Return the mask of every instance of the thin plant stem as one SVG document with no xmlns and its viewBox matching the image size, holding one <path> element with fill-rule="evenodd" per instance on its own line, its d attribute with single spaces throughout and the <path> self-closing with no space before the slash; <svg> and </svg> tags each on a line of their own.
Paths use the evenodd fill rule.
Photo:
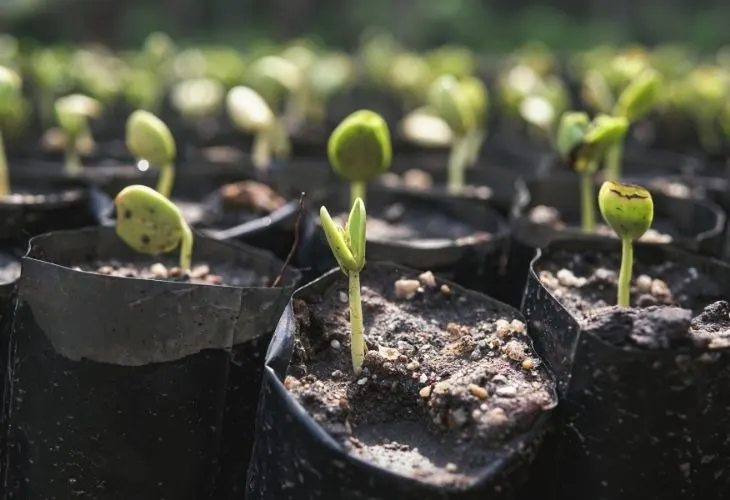
<svg viewBox="0 0 730 500">
<path fill-rule="evenodd" d="M 351 352 L 353 368 L 356 373 L 360 373 L 366 352 L 366 347 L 364 339 L 364 330 L 362 308 L 360 290 L 360 278 L 359 273 L 353 272 L 348 272 L 349 282 L 349 300 L 350 312 L 351 334 Z"/>
<path fill-rule="evenodd" d="M 366 199 L 366 183 L 361 181 L 351 182 L 351 206 L 353 205 L 358 197 L 364 201 L 365 203 Z"/>
<path fill-rule="evenodd" d="M 169 198 L 171 194 L 173 187 L 175 176 L 175 171 L 173 163 L 169 163 L 160 168 L 160 173 L 156 190 L 161 194 L 167 198 Z"/>
<path fill-rule="evenodd" d="M 194 241 L 191 229 L 185 221 L 181 220 L 182 226 L 182 233 L 179 264 L 182 271 L 190 271 L 192 264 L 193 241 Z"/>
<path fill-rule="evenodd" d="M 263 131 L 258 133 L 254 136 L 252 148 L 252 162 L 257 169 L 264 172 L 268 169 L 271 162 L 271 140 L 272 134 L 268 131 Z"/>
<path fill-rule="evenodd" d="M 10 195 L 10 188 L 9 173 L 4 143 L 4 138 L 0 130 L 0 197 L 4 197 Z"/>
<path fill-rule="evenodd" d="M 623 143 L 619 142 L 608 151 L 606 158 L 605 176 L 606 180 L 611 180 L 615 181 L 620 179 L 622 171 L 623 151 Z"/>
<path fill-rule="evenodd" d="M 452 147 L 449 158 L 448 169 L 448 191 L 453 194 L 457 194 L 461 192 L 464 186 L 464 172 L 470 156 L 470 141 L 468 137 L 459 137 L 455 138 Z"/>
<path fill-rule="evenodd" d="M 592 170 L 588 168 L 588 171 L 580 173 L 580 186 L 581 208 L 581 227 L 583 232 L 587 233 L 591 233 L 595 231 L 596 218 L 595 211 L 595 186 L 593 182 Z"/>
<path fill-rule="evenodd" d="M 65 149 L 65 165 L 66 173 L 70 176 L 79 176 L 82 172 L 82 167 L 79 150 L 78 149 L 78 137 L 74 135 L 67 135 Z"/>
<path fill-rule="evenodd" d="M 633 241 L 629 238 L 622 238 L 622 254 L 620 271 L 618 285 L 617 305 L 623 307 L 629 307 L 630 291 L 630 285 L 633 269 Z"/>
</svg>

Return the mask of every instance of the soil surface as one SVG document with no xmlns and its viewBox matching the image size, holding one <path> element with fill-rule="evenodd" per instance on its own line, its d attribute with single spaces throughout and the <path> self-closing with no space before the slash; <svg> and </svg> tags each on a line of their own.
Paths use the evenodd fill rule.
<svg viewBox="0 0 730 500">
<path fill-rule="evenodd" d="M 439 184 L 434 184 L 433 176 L 429 173 L 425 171 L 417 169 L 412 169 L 405 172 L 400 176 L 392 172 L 383 175 L 381 181 L 385 185 L 389 187 L 396 187 L 421 191 L 426 191 L 446 193 L 447 189 L 445 185 Z M 487 186 L 481 186 L 465 185 L 460 196 L 487 200 L 493 197 L 493 190 Z"/>
<path fill-rule="evenodd" d="M 257 215 L 267 215 L 286 205 L 287 201 L 267 185 L 259 182 L 247 180 L 229 184 L 221 188 L 221 195 L 223 208 L 225 212 L 238 211 L 247 211 Z"/>
<path fill-rule="evenodd" d="M 564 222 L 560 212 L 557 208 L 542 205 L 538 205 L 530 209 L 528 214 L 528 218 L 533 224 L 547 225 L 551 226 L 556 230 L 564 230 L 569 229 L 575 231 L 580 231 L 579 226 Z M 653 224 L 657 228 L 650 228 L 638 241 L 650 243 L 671 243 L 675 237 L 679 236 L 679 231 L 668 222 L 661 219 L 655 219 Z M 613 230 L 607 225 L 597 221 L 596 226 L 596 234 L 606 236 L 617 238 Z M 600 212 L 596 215 L 600 218 Z"/>
<path fill-rule="evenodd" d="M 540 259 L 535 268 L 542 283 L 586 329 L 617 345 L 653 349 L 681 348 L 693 346 L 712 349 L 730 347 L 730 306 L 720 299 L 725 299 L 724 288 L 716 276 L 703 274 L 696 268 L 671 261 L 648 263 L 635 258 L 631 289 L 630 308 L 620 308 L 614 305 L 616 301 L 620 252 L 577 255 L 566 251 L 552 253 L 550 260 Z"/>
<path fill-rule="evenodd" d="M 367 214 L 366 232 L 368 241 L 395 242 L 407 242 L 408 245 L 419 248 L 439 247 L 450 245 L 466 245 L 490 239 L 492 234 L 478 230 L 450 216 L 437 208 L 412 207 L 402 203 L 394 203 L 383 207 L 378 206 L 369 210 Z M 344 226 L 347 220 L 348 214 L 338 214 L 337 221 Z"/>
<path fill-rule="evenodd" d="M 363 370 L 356 375 L 351 364 L 347 283 L 345 276 L 313 298 L 294 302 L 299 331 L 294 354 L 285 385 L 321 426 L 353 454 L 389 470 L 433 484 L 457 486 L 471 485 L 477 472 L 509 452 L 509 441 L 528 429 L 544 411 L 555 406 L 552 384 L 531 346 L 523 322 L 478 298 L 439 282 L 430 272 L 408 277 L 393 269 L 365 269 L 361 275 L 363 311 L 368 349 Z"/>
<path fill-rule="evenodd" d="M 119 277 L 139 278 L 166 281 L 247 287 L 252 286 L 268 286 L 273 279 L 269 276 L 260 276 L 254 271 L 236 268 L 234 269 L 224 265 L 214 266 L 213 271 L 207 263 L 194 263 L 189 272 L 183 273 L 176 261 L 171 258 L 161 261 L 120 262 L 112 260 L 108 261 L 102 261 L 74 266 L 75 270 L 95 273 Z"/>
<path fill-rule="evenodd" d="M 12 193 L 8 196 L 0 198 L 0 204 L 11 205 L 35 205 L 65 203 L 75 201 L 82 198 L 84 194 L 82 190 L 78 189 L 65 189 L 61 191 L 29 190 L 21 189 Z"/>
<path fill-rule="evenodd" d="M 19 260 L 0 252 L 0 285 L 10 283 L 19 277 L 21 272 L 21 265 Z"/>
</svg>

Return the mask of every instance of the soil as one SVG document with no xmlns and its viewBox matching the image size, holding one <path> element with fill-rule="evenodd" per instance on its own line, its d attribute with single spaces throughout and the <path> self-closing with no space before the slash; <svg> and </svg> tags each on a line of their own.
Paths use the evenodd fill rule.
<svg viewBox="0 0 730 500">
<path fill-rule="evenodd" d="M 533 350 L 523 322 L 473 295 L 449 288 L 430 273 L 406 276 L 394 269 L 365 269 L 361 275 L 363 312 L 368 349 L 362 372 L 354 374 L 350 354 L 347 281 L 344 276 L 322 293 L 306 300 L 296 300 L 294 306 L 299 328 L 294 355 L 285 385 L 320 425 L 354 455 L 402 475 L 437 485 L 464 486 L 471 484 L 477 473 L 505 454 L 505 444 L 527 430 L 542 413 L 556 404 L 548 375 Z"/>
<path fill-rule="evenodd" d="M 221 190 L 222 204 L 225 212 L 238 211 L 247 211 L 259 215 L 267 215 L 284 206 L 288 202 L 283 197 L 279 195 L 267 185 L 259 182 L 247 180 L 226 185 Z"/>
<path fill-rule="evenodd" d="M 382 176 L 381 182 L 388 187 L 397 187 L 421 191 L 436 191 L 446 193 L 447 191 L 446 186 L 438 184 L 434 185 L 433 175 L 423 170 L 416 169 L 412 169 L 405 172 L 400 176 L 394 173 L 390 172 Z M 460 195 L 462 196 L 487 200 L 493 197 L 493 190 L 487 186 L 481 186 L 465 185 Z"/>
<path fill-rule="evenodd" d="M 395 242 L 403 242 L 413 247 L 422 248 L 440 247 L 450 245 L 467 245 L 490 239 L 492 234 L 478 230 L 460 221 L 437 209 L 428 209 L 420 207 L 411 207 L 401 203 L 394 203 L 383 207 L 376 207 L 367 213 L 366 233 L 368 241 Z M 347 214 L 338 214 L 337 219 L 343 227 L 347 219 Z"/>
<path fill-rule="evenodd" d="M 671 261 L 649 263 L 635 258 L 631 287 L 630 308 L 615 307 L 620 263 L 620 252 L 575 255 L 566 251 L 552 254 L 550 260 L 540 259 L 535 268 L 542 283 L 581 324 L 585 330 L 597 334 L 606 341 L 616 345 L 648 349 L 673 349 L 693 346 L 712 349 L 730 347 L 730 306 L 720 299 L 726 298 L 723 287 L 713 275 L 704 274 L 696 268 Z"/>
<path fill-rule="evenodd" d="M 194 263 L 189 273 L 183 273 L 175 260 L 171 258 L 162 261 L 136 262 L 102 261 L 74 266 L 74 270 L 97 273 L 110 276 L 147 279 L 198 284 L 224 285 L 241 287 L 264 286 L 269 286 L 272 277 L 258 275 L 254 271 L 228 267 L 224 265 L 214 267 L 215 273 L 207 263 Z"/>
<path fill-rule="evenodd" d="M 18 260 L 8 255 L 0 253 L 0 285 L 10 283 L 19 277 L 21 272 L 21 265 Z"/>
<path fill-rule="evenodd" d="M 528 218 L 533 224 L 548 225 L 552 227 L 556 230 L 564 230 L 568 229 L 580 232 L 580 227 L 564 222 L 558 209 L 542 205 L 538 205 L 530 209 L 528 214 Z M 638 241 L 650 243 L 671 243 L 679 233 L 672 224 L 661 219 L 655 219 L 653 223 L 656 228 L 650 228 Z M 599 235 L 617 238 L 613 230 L 605 224 L 597 222 L 595 232 Z"/>
<path fill-rule="evenodd" d="M 79 189 L 64 189 L 66 190 L 56 192 L 40 190 L 20 190 L 12 193 L 8 196 L 0 198 L 0 204 L 17 205 L 36 205 L 49 204 L 66 203 L 79 200 L 84 196 L 83 191 Z"/>
</svg>

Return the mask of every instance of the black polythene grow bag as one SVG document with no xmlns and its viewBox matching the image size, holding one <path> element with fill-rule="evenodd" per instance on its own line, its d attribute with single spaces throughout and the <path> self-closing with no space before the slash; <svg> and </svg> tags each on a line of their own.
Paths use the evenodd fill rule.
<svg viewBox="0 0 730 500">
<path fill-rule="evenodd" d="M 23 263 L 10 345 L 7 420 L 9 424 L 7 499 L 66 499 L 81 495 L 90 499 L 221 499 L 215 488 L 233 482 L 231 474 L 244 474 L 249 457 L 257 397 L 267 342 L 298 278 L 298 272 L 287 270 L 282 287 L 232 287 L 113 277 L 75 270 L 70 266 L 99 259 L 116 259 L 122 262 L 155 262 L 132 253 L 109 227 L 46 234 L 33 239 Z M 196 237 L 193 262 L 210 262 L 212 267 L 244 274 L 251 271 L 273 278 L 282 266 L 273 256 L 243 246 Z M 162 261 L 174 265 L 173 257 Z"/>
<path fill-rule="evenodd" d="M 541 283 L 535 269 L 539 261 L 549 259 L 558 250 L 590 255 L 620 252 L 618 242 L 585 238 L 553 242 L 537 254 L 530 271 L 522 309 L 537 351 L 555 372 L 561 401 L 557 410 L 560 435 L 554 459 L 553 491 L 542 498 L 608 500 L 726 500 L 730 495 L 730 390 L 730 349 L 641 350 L 617 347 L 582 329 L 579 323 Z M 715 260 L 694 255 L 666 246 L 635 244 L 635 258 L 646 263 L 678 261 L 716 278 L 730 293 L 730 266 Z"/>
<path fill-rule="evenodd" d="M 78 182 L 70 181 L 49 183 L 37 180 L 24 183 L 13 183 L 12 188 L 13 193 L 23 193 L 34 196 L 32 200 L 28 198 L 20 200 L 15 194 L 11 199 L 0 200 L 0 244 L 24 251 L 30 238 L 50 231 L 76 229 L 97 224 L 100 217 L 95 203 L 93 190 Z"/>
<path fill-rule="evenodd" d="M 530 429 L 506 442 L 491 464 L 482 470 L 474 484 L 463 489 L 455 489 L 428 484 L 394 473 L 348 454 L 306 411 L 291 395 L 283 384 L 293 353 L 297 326 L 292 304 L 295 299 L 320 296 L 337 280 L 344 279 L 340 269 L 334 269 L 317 280 L 297 290 L 281 317 L 267 354 L 257 420 L 256 441 L 248 475 L 247 500 L 323 500 L 336 499 L 369 500 L 495 500 L 516 499 L 531 476 L 533 460 L 550 425 L 550 410 L 538 416 Z M 492 303 L 496 309 L 512 310 L 488 297 L 447 282 L 459 294 L 467 294 Z M 414 270 L 388 263 L 367 263 L 368 268 L 379 266 L 414 274 Z"/>
<path fill-rule="evenodd" d="M 444 212 L 455 220 L 470 225 L 475 232 L 484 231 L 492 234 L 489 239 L 469 238 L 462 242 L 456 241 L 435 245 L 420 245 L 418 241 L 383 241 L 367 240 L 366 254 L 369 261 L 390 261 L 424 271 L 430 271 L 463 286 L 494 296 L 500 289 L 501 259 L 509 237 L 509 229 L 498 213 L 483 203 L 474 200 L 434 196 L 428 193 L 396 191 L 376 185 L 369 185 L 367 194 L 368 217 L 372 216 L 379 209 L 398 203 L 403 205 L 406 214 L 410 208 Z M 333 217 L 337 214 L 349 212 L 349 189 L 345 188 L 330 193 L 321 202 L 309 204 L 315 210 L 310 211 L 297 262 L 300 269 L 310 269 L 312 279 L 320 276 L 336 265 L 319 222 L 319 207 L 324 204 Z"/>
<path fill-rule="evenodd" d="M 508 304 L 518 305 L 522 297 L 530 263 L 534 257 L 536 249 L 544 247 L 552 241 L 580 236 L 580 192 L 578 187 L 579 181 L 577 175 L 565 173 L 548 179 L 530 180 L 526 182 L 529 195 L 529 202 L 516 207 L 518 211 L 512 216 L 511 227 L 510 253 L 507 265 L 507 274 L 512 278 Z M 654 220 L 656 229 L 658 221 L 671 222 L 675 229 L 679 231 L 672 243 L 687 250 L 714 256 L 721 256 L 726 215 L 720 207 L 710 201 L 671 197 L 665 194 L 652 192 L 654 204 Z M 528 215 L 529 210 L 538 205 L 544 205 L 556 208 L 560 211 L 563 221 L 570 227 L 565 229 L 556 229 L 547 225 L 536 224 L 530 221 Z M 597 204 L 597 197 L 595 211 L 598 223 L 603 223 Z"/>
</svg>

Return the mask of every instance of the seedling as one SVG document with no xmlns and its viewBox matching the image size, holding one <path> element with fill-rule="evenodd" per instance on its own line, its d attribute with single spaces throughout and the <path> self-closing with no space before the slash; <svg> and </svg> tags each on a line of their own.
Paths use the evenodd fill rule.
<svg viewBox="0 0 730 500">
<path fill-rule="evenodd" d="M 320 218 L 325 235 L 330 248 L 341 270 L 348 278 L 349 284 L 348 288 L 351 330 L 351 353 L 353 368 L 356 374 L 361 371 L 367 349 L 364 338 L 364 330 L 362 308 L 360 292 L 360 274 L 365 264 L 366 234 L 366 215 L 365 206 L 361 198 L 355 198 L 346 224 L 344 228 L 332 220 L 326 208 L 322 206 L 320 210 Z"/>
<path fill-rule="evenodd" d="M 68 175 L 77 176 L 82 173 L 81 157 L 79 152 L 81 141 L 87 141 L 93 144 L 89 123 L 89 119 L 98 117 L 103 109 L 101 103 L 97 100 L 81 94 L 73 94 L 57 99 L 55 109 L 57 121 L 64 134 L 65 148 L 65 168 Z"/>
<path fill-rule="evenodd" d="M 600 190 L 598 198 L 599 207 L 605 221 L 622 241 L 622 254 L 618 285 L 617 304 L 622 307 L 629 307 L 630 285 L 633 269 L 633 242 L 641 238 L 646 231 L 652 226 L 654 208 L 652 197 L 648 190 L 640 186 L 631 184 L 624 184 L 614 181 L 605 181 Z"/>
<path fill-rule="evenodd" d="M 119 192 L 114 201 L 117 215 L 116 228 L 117 235 L 129 246 L 136 251 L 144 254 L 157 255 L 171 251 L 180 246 L 179 266 L 183 272 L 188 272 L 191 268 L 193 244 L 193 234 L 177 206 L 160 193 L 144 185 L 130 185 Z"/>
<path fill-rule="evenodd" d="M 139 160 L 145 160 L 151 165 L 161 170 L 156 190 L 166 198 L 170 197 L 174 183 L 175 171 L 174 163 L 176 156 L 176 147 L 174 139 L 170 131 L 163 121 L 147 111 L 137 110 L 129 116 L 126 126 L 126 145 L 131 154 Z"/>
<path fill-rule="evenodd" d="M 448 167 L 448 190 L 453 193 L 459 193 L 464 188 L 464 171 L 467 165 L 474 162 L 478 153 L 483 135 L 483 124 L 486 113 L 487 101 L 486 88 L 474 78 L 461 83 L 452 76 L 444 75 L 434 81 L 428 93 L 428 106 L 447 123 L 453 135 Z"/>
<path fill-rule="evenodd" d="M 368 110 L 359 110 L 346 117 L 331 134 L 328 144 L 328 156 L 331 164 L 336 173 L 351 183 L 351 200 L 354 205 L 356 199 L 365 199 L 367 182 L 376 178 L 389 169 L 392 157 L 392 148 L 389 129 L 384 119 L 375 112 Z"/>
<path fill-rule="evenodd" d="M 590 123 L 587 114 L 580 112 L 567 112 L 561 117 L 556 142 L 559 152 L 567 164 L 580 175 L 581 206 L 581 227 L 583 231 L 589 233 L 595 231 L 595 189 L 593 177 L 601 160 L 609 149 L 622 140 L 628 128 L 628 121 L 624 118 L 599 115 Z"/>
<path fill-rule="evenodd" d="M 229 91 L 226 101 L 227 111 L 230 119 L 237 128 L 244 132 L 254 134 L 254 140 L 252 150 L 252 159 L 254 166 L 261 170 L 267 169 L 271 163 L 272 157 L 285 157 L 289 154 L 290 145 L 285 131 L 267 103 L 258 93 L 249 87 L 237 86 Z"/>
<path fill-rule="evenodd" d="M 658 100 L 661 86 L 661 76 L 654 70 L 649 68 L 638 75 L 620 94 L 613 111 L 614 116 L 624 117 L 630 125 L 651 112 Z M 606 177 L 610 180 L 620 179 L 623 156 L 623 140 L 615 143 L 608 153 L 606 160 Z"/>
<path fill-rule="evenodd" d="M 21 99 L 21 80 L 17 73 L 7 68 L 0 66 L 0 115 L 4 116 L 10 114 L 17 101 Z M 9 174 L 2 130 L 0 130 L 0 196 L 6 196 L 10 194 L 10 187 Z"/>
<path fill-rule="evenodd" d="M 219 112 L 223 104 L 224 92 L 223 86 L 219 82 L 206 78 L 198 78 L 181 81 L 175 84 L 172 88 L 170 92 L 171 103 L 178 112 L 188 121 L 194 121 L 203 119 L 214 115 Z"/>
</svg>

